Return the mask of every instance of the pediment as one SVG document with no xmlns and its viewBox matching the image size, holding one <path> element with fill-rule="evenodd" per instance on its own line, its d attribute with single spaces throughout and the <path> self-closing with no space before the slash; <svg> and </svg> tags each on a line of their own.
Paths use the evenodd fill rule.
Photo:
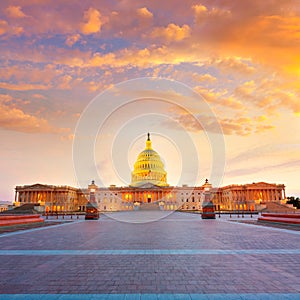
<svg viewBox="0 0 300 300">
<path fill-rule="evenodd" d="M 40 190 L 44 189 L 48 189 L 53 187 L 48 185 L 42 184 L 36 183 L 38 184 L 29 185 L 31 186 L 26 186 L 27 189 L 36 189 L 34 190 L 38 189 L 42 189 Z"/>
<path fill-rule="evenodd" d="M 252 185 L 259 186 L 272 186 L 275 184 L 272 184 L 264 182 L 259 182 L 255 183 L 252 183 Z"/>
<path fill-rule="evenodd" d="M 144 189 L 161 189 L 161 187 L 152 183 L 148 182 L 145 183 L 140 185 L 135 187 L 135 188 Z"/>
</svg>

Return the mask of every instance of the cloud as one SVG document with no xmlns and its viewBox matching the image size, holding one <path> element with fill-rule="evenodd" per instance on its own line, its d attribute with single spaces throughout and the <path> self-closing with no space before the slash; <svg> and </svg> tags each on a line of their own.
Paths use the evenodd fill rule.
<svg viewBox="0 0 300 300">
<path fill-rule="evenodd" d="M 241 85 L 235 88 L 232 96 L 235 99 L 240 99 L 245 105 L 262 109 L 267 113 L 271 115 L 275 114 L 277 112 L 282 112 L 283 108 L 293 111 L 297 116 L 300 112 L 300 106 L 299 97 L 300 93 L 299 89 L 295 88 L 291 86 L 287 88 L 283 88 L 284 84 L 283 80 L 277 76 L 270 79 L 268 78 L 253 80 L 245 82 Z"/>
<path fill-rule="evenodd" d="M 165 27 L 155 27 L 151 34 L 152 38 L 156 38 L 161 39 L 164 41 L 172 42 L 173 41 L 178 42 L 190 37 L 191 33 L 191 29 L 188 25 L 184 25 L 181 27 L 173 23 L 172 23 Z"/>
<path fill-rule="evenodd" d="M 194 11 L 196 19 L 197 18 L 199 17 L 200 18 L 202 16 L 206 16 L 208 11 L 207 7 L 201 4 L 196 4 L 198 5 L 193 5 L 192 8 Z"/>
<path fill-rule="evenodd" d="M 24 28 L 20 26 L 16 26 L 14 25 L 10 26 L 5 20 L 0 20 L 0 36 L 6 34 L 14 35 L 18 36 L 22 34 L 24 32 Z"/>
<path fill-rule="evenodd" d="M 198 93 L 209 103 L 214 105 L 215 106 L 220 106 L 223 108 L 231 108 L 235 110 L 243 110 L 244 106 L 242 102 L 236 98 L 230 95 L 230 94 L 226 89 L 222 90 L 208 89 L 201 86 L 197 86 L 193 89 Z"/>
<path fill-rule="evenodd" d="M 216 77 L 209 74 L 203 74 L 193 73 L 193 75 L 192 76 L 195 81 L 200 82 L 206 82 L 211 83 L 217 81 L 217 78 Z"/>
<path fill-rule="evenodd" d="M 182 126 L 177 128 L 183 127 L 187 130 L 193 132 L 208 131 L 206 132 L 218 133 L 220 126 L 224 135 L 230 135 L 245 136 L 250 135 L 256 133 L 260 133 L 275 128 L 271 125 L 265 124 L 261 124 L 262 120 L 259 121 L 255 118 L 246 117 L 226 118 L 221 118 L 217 119 L 213 117 L 201 114 L 194 114 L 192 115 L 184 113 L 178 113 L 172 117 L 176 121 Z M 175 129 L 174 122 L 168 121 L 164 121 L 162 125 Z"/>
<path fill-rule="evenodd" d="M 252 74 L 254 73 L 255 69 L 251 64 L 252 64 L 251 60 L 247 60 L 239 57 L 235 57 L 233 56 L 231 57 L 215 59 L 211 60 L 211 65 L 215 65 L 216 67 L 222 71 L 227 73 L 231 72 L 231 73 L 247 75 Z"/>
<path fill-rule="evenodd" d="M 8 6 L 5 11 L 6 11 L 7 16 L 11 18 L 22 18 L 26 17 L 26 16 L 22 10 L 20 6 Z"/>
<path fill-rule="evenodd" d="M 148 19 L 152 19 L 153 18 L 153 14 L 145 7 L 137 9 L 137 15 L 140 17 Z"/>
<path fill-rule="evenodd" d="M 8 30 L 8 25 L 7 21 L 3 20 L 0 20 L 0 35 L 1 35 L 5 34 Z"/>
<path fill-rule="evenodd" d="M 186 54 L 186 50 L 181 51 L 165 45 L 159 47 L 154 44 L 149 47 L 141 48 L 143 49 L 131 48 L 126 48 L 119 51 L 111 52 L 103 54 L 99 52 L 94 53 L 91 58 L 87 58 L 83 61 L 78 60 L 78 66 L 82 66 L 89 67 L 87 66 L 101 67 L 108 66 L 111 68 L 118 68 L 122 67 L 129 68 L 136 67 L 142 69 L 162 65 L 177 65 L 181 64 L 185 62 L 193 63 L 200 60 L 199 56 L 191 51 L 187 57 Z M 66 58 L 66 63 L 68 63 L 69 58 Z"/>
<path fill-rule="evenodd" d="M 81 25 L 81 32 L 86 35 L 97 33 L 101 31 L 101 28 L 103 24 L 100 11 L 96 9 L 91 7 L 86 11 L 84 13 L 84 21 Z"/>
<path fill-rule="evenodd" d="M 47 90 L 51 88 L 51 86 L 50 85 L 38 84 L 23 83 L 13 84 L 4 82 L 0 82 L 0 88 L 5 89 L 19 91 L 38 90 Z"/>
<path fill-rule="evenodd" d="M 63 135 L 60 137 L 61 141 L 73 141 L 75 136 L 74 134 L 66 134 L 64 135 Z"/>
<path fill-rule="evenodd" d="M 68 75 L 65 75 L 60 78 L 60 82 L 58 86 L 56 87 L 59 89 L 67 90 L 72 88 L 71 87 L 70 84 L 72 80 L 72 76 Z"/>
<path fill-rule="evenodd" d="M 195 24 L 200 25 L 202 25 L 208 17 L 209 18 L 222 18 L 226 17 L 227 18 L 231 16 L 231 14 L 230 10 L 225 9 L 216 7 L 211 8 L 213 9 L 208 9 L 205 5 L 199 4 L 197 4 L 192 6 L 192 10 L 194 11 L 194 20 Z"/>
<path fill-rule="evenodd" d="M 81 37 L 80 34 L 74 34 L 72 35 L 67 37 L 66 42 L 65 41 L 66 45 L 68 45 L 70 47 L 72 47 L 80 38 Z"/>
<path fill-rule="evenodd" d="M 40 118 L 30 114 L 25 113 L 24 111 L 14 105 L 11 105 L 11 98 L 6 101 L 2 101 L 3 99 L 2 97 L 0 100 L 0 128 L 19 132 L 28 133 L 46 133 L 65 134 L 69 132 L 69 129 L 65 128 L 58 128 L 50 125 L 46 119 Z"/>
<path fill-rule="evenodd" d="M 7 81 L 10 80 L 12 81 L 15 80 L 21 83 L 28 81 L 35 84 L 40 83 L 50 82 L 56 77 L 62 75 L 66 70 L 61 67 L 59 67 L 53 64 L 33 64 L 25 63 L 15 64 L 11 63 L 6 66 L 0 69 L 0 74 L 1 78 Z"/>
<path fill-rule="evenodd" d="M 40 99 L 44 100 L 48 98 L 41 94 L 32 94 L 32 98 Z"/>
</svg>

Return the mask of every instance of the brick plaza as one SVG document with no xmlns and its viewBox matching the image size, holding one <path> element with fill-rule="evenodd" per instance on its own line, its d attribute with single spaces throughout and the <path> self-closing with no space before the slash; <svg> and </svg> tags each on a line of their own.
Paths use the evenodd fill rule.
<svg viewBox="0 0 300 300">
<path fill-rule="evenodd" d="M 0 235 L 0 299 L 300 299 L 300 232 L 296 231 L 230 222 L 224 218 L 213 220 L 201 220 L 201 215 L 176 212 L 162 218 L 159 212 L 124 212 L 101 216 L 99 220 L 92 221 L 76 220 L 62 224 Z M 141 222 L 144 218 L 151 221 L 145 223 Z"/>
</svg>

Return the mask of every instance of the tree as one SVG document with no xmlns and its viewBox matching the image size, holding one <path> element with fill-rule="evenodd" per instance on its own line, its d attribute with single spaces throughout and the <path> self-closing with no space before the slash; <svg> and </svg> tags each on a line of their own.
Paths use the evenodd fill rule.
<svg viewBox="0 0 300 300">
<path fill-rule="evenodd" d="M 289 200 L 285 203 L 290 204 L 291 204 L 298 209 L 300 209 L 300 201 L 299 197 L 296 198 L 293 196 L 289 197 L 286 198 Z"/>
</svg>

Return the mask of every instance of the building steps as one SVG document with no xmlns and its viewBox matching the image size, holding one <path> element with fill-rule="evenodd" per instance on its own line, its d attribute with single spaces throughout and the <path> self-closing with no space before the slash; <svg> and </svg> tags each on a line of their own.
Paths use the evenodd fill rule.
<svg viewBox="0 0 300 300">
<path fill-rule="evenodd" d="M 40 215 L 34 214 L 36 215 L 0 215 L 0 226 L 8 226 L 33 223 L 39 223 L 44 222 L 44 220 Z"/>
<path fill-rule="evenodd" d="M 279 214 L 271 213 L 262 213 L 261 217 L 258 218 L 258 221 L 261 222 L 280 223 L 288 224 L 299 225 L 300 227 L 300 213 L 288 214 L 283 214 L 277 213 Z"/>
<path fill-rule="evenodd" d="M 151 203 L 141 203 L 139 209 L 140 210 L 144 210 L 145 212 L 145 210 L 149 211 L 149 210 L 151 211 L 156 210 L 160 210 L 160 208 L 158 202 L 155 202 Z"/>
<path fill-rule="evenodd" d="M 295 211 L 296 210 L 285 205 L 274 202 L 265 202 L 266 208 L 262 209 L 262 212 L 267 213 L 265 212 L 274 213 L 294 213 Z"/>
</svg>

